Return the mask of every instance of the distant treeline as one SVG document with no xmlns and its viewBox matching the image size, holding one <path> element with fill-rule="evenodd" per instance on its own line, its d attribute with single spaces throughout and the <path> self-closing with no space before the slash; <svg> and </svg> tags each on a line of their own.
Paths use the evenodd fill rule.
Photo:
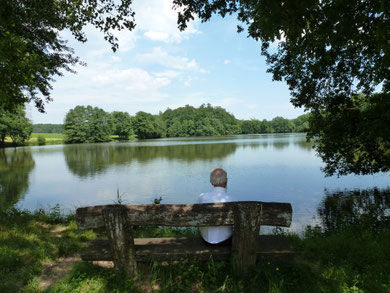
<svg viewBox="0 0 390 293">
<path fill-rule="evenodd" d="M 65 117 L 64 128 L 63 132 L 67 143 L 100 142 L 109 141 L 112 134 L 118 135 L 120 139 L 127 139 L 134 134 L 140 139 L 171 137 L 212 136 L 243 134 L 278 133 L 297 132 L 306 132 L 309 125 L 309 114 L 302 115 L 295 119 L 291 120 L 281 117 L 276 117 L 270 121 L 253 119 L 247 120 L 238 120 L 231 114 L 221 107 L 214 107 L 209 104 L 204 104 L 197 108 L 188 105 L 173 110 L 169 108 L 165 111 L 155 115 L 141 111 L 132 116 L 125 112 L 115 112 L 109 113 L 100 108 L 89 106 L 77 106 L 69 111 Z M 56 125 L 58 130 L 62 125 Z"/>
<path fill-rule="evenodd" d="M 33 132 L 36 133 L 62 133 L 63 131 L 63 124 L 33 124 Z"/>
</svg>

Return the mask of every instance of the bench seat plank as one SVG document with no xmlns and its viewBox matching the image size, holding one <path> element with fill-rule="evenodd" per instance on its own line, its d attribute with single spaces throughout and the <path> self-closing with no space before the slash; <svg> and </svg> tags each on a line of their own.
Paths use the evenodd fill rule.
<svg viewBox="0 0 390 293">
<path fill-rule="evenodd" d="M 136 205 L 107 205 L 79 208 L 76 210 L 76 222 L 80 230 L 87 229 L 100 228 L 105 226 L 103 218 L 103 210 L 120 208 L 126 210 L 128 220 L 131 225 L 146 226 L 144 225 L 157 226 L 213 226 L 234 225 L 234 206 L 238 204 L 249 209 L 257 206 L 261 206 L 262 215 L 261 216 L 261 226 L 275 226 L 290 227 L 292 216 L 292 208 L 290 203 L 282 203 L 251 201 L 242 202 L 213 203 L 205 204 L 169 204 L 147 205 L 142 204 Z"/>
<path fill-rule="evenodd" d="M 171 260 L 177 260 L 185 258 L 192 259 L 208 260 L 212 254 L 214 260 L 228 260 L 230 257 L 231 246 L 219 246 L 215 247 L 206 245 L 200 237 L 184 238 L 138 238 L 134 239 L 136 254 L 136 260 L 140 262 L 146 262 L 156 260 L 162 261 Z M 264 258 L 268 258 L 289 257 L 294 255 L 293 250 L 286 237 L 279 235 L 260 235 L 258 244 L 257 255 Z M 113 257 L 110 249 L 108 240 L 94 240 L 81 256 L 84 261 L 112 261 Z"/>
</svg>

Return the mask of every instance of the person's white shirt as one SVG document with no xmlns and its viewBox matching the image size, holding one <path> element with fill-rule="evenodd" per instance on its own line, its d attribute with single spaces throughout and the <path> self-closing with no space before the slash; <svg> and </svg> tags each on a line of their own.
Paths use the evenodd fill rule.
<svg viewBox="0 0 390 293">
<path fill-rule="evenodd" d="M 232 226 L 208 226 L 204 227 L 199 227 L 202 238 L 209 243 L 216 244 L 225 240 L 226 240 L 232 236 Z M 199 203 L 210 203 L 225 202 L 229 202 L 234 201 L 232 197 L 227 194 L 226 188 L 222 187 L 214 187 L 214 191 L 207 193 L 203 193 L 199 195 L 198 200 Z"/>
</svg>

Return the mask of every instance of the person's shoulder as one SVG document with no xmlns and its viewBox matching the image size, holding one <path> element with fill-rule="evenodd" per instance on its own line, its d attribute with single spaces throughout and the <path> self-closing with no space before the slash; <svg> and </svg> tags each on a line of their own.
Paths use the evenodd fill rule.
<svg viewBox="0 0 390 293">
<path fill-rule="evenodd" d="M 201 193 L 198 197 L 198 201 L 201 202 L 204 198 L 206 194 L 207 193 Z"/>
<path fill-rule="evenodd" d="M 232 202 L 234 201 L 238 201 L 234 195 L 233 196 L 229 194 L 226 194 L 227 201 Z"/>
<path fill-rule="evenodd" d="M 208 199 L 210 195 L 210 193 L 201 193 L 198 197 L 198 202 L 202 203 L 203 202 L 207 200 L 208 200 Z"/>
</svg>

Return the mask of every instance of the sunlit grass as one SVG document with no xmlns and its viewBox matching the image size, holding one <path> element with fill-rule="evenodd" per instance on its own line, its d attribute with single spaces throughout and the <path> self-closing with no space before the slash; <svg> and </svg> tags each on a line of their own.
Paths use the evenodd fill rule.
<svg viewBox="0 0 390 293">
<path fill-rule="evenodd" d="M 32 133 L 30 139 L 28 140 L 24 143 L 21 145 L 32 146 L 39 145 L 38 139 L 39 137 L 44 138 L 44 145 L 64 144 L 64 138 L 63 134 L 57 133 Z M 5 147 L 12 146 L 12 140 L 10 137 L 6 137 L 5 140 Z M 112 141 L 116 141 L 120 139 L 118 135 L 111 135 L 110 137 Z M 131 135 L 128 140 L 136 140 L 136 135 Z"/>
</svg>

